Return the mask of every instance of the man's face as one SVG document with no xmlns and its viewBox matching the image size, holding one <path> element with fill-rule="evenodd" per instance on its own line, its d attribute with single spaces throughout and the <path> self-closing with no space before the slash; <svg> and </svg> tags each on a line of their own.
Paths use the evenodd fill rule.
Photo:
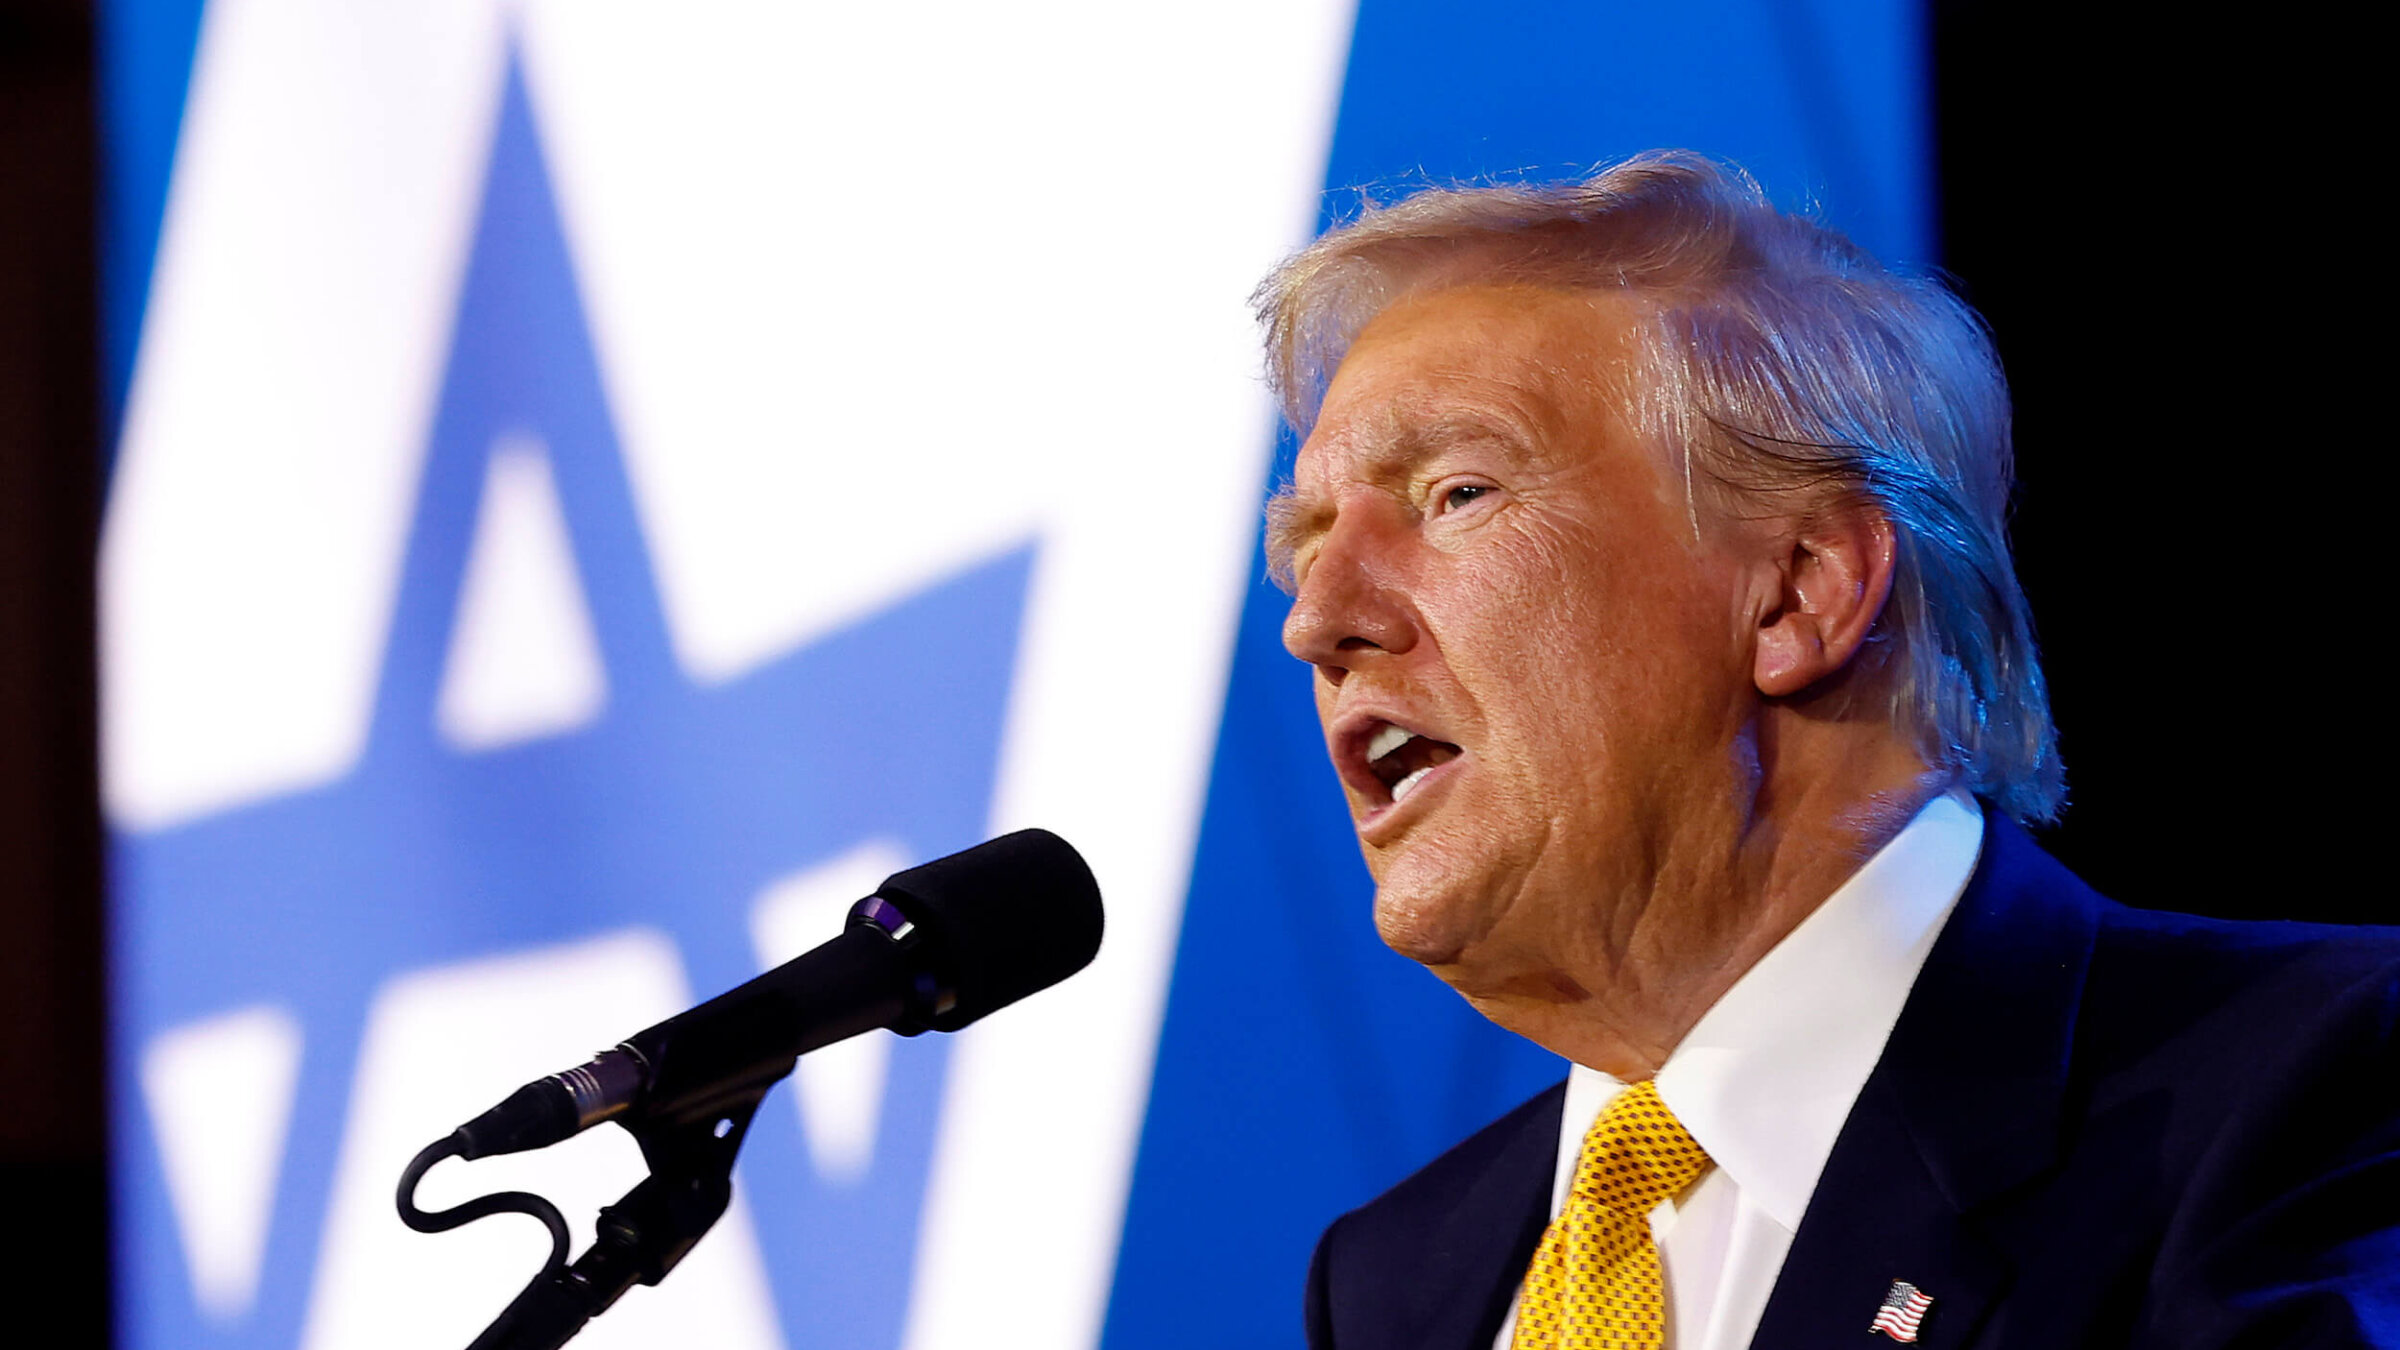
<svg viewBox="0 0 2400 1350">
<path fill-rule="evenodd" d="M 1465 990 L 1488 976 L 1622 951 L 1658 881 L 1738 797 L 1751 769 L 1744 733 L 1754 691 L 1731 556 L 1696 533 L 1680 477 L 1627 426 L 1622 408 L 1633 311 L 1624 299 L 1517 288 L 1456 288 L 1405 300 L 1370 323 L 1343 362 L 1297 463 L 1292 498 L 1278 508 L 1275 547 L 1289 552 L 1298 592 L 1284 632 L 1287 648 L 1315 666 L 1316 702 L 1377 890 L 1377 927 L 1396 950 L 1435 967 Z"/>
</svg>

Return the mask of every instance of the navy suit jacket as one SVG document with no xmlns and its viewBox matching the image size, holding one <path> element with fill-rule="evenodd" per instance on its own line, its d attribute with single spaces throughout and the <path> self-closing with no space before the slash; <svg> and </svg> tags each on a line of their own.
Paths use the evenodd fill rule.
<svg viewBox="0 0 2400 1350">
<path fill-rule="evenodd" d="M 2053 1346 L 2204 1350 L 2400 1345 L 2400 931 L 2215 921 L 2125 908 L 2100 897 L 1990 810 L 1982 856 L 1830 1154 L 1752 1344 L 1758 1350 L 1873 1346 L 1868 1326 L 1894 1279 L 1933 1297 L 1919 1338 L 1931 1350 L 2050 1350 Z M 1306 1326 L 1315 1350 L 1489 1350 L 1546 1222 L 1564 1097 L 1563 1084 L 1536 1097 L 1327 1230 L 1308 1275 Z"/>
</svg>

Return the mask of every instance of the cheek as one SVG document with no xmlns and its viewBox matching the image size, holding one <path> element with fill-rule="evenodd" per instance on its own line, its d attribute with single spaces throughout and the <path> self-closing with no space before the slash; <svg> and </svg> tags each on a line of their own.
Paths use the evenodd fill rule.
<svg viewBox="0 0 2400 1350">
<path fill-rule="evenodd" d="M 1741 672 L 1726 639 L 1723 601 L 1701 559 L 1669 542 L 1642 548 L 1612 547 L 1593 531 L 1580 538 L 1529 536 L 1492 550 L 1468 570 L 1473 608 L 1463 612 L 1457 651 L 1445 653 L 1480 696 L 1500 754 L 1542 765 L 1545 774 L 1588 790 L 1633 767 L 1621 761 L 1627 753 L 1647 758 L 1720 732 L 1732 683 Z"/>
</svg>

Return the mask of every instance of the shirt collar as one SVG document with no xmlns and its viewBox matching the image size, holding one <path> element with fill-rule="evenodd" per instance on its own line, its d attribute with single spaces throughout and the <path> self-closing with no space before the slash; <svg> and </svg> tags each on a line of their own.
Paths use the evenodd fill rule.
<svg viewBox="0 0 2400 1350">
<path fill-rule="evenodd" d="M 1983 840 L 1983 820 L 1971 797 L 1958 790 L 1935 799 L 1762 959 L 1735 982 L 1674 1050 L 1656 1076 L 1660 1096 L 1728 1179 L 1785 1229 L 1795 1231 L 1845 1120 L 1882 1050 L 1931 947 L 1972 874 Z M 1577 1065 L 1570 1075 L 1565 1148 L 1573 1151 L 1585 1128 L 1621 1085 L 1611 1076 Z"/>
</svg>

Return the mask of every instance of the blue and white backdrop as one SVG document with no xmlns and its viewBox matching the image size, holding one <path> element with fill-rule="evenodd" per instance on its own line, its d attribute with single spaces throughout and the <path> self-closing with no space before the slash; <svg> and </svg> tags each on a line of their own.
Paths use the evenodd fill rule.
<svg viewBox="0 0 2400 1350">
<path fill-rule="evenodd" d="M 538 0 L 107 0 L 110 335 L 118 435 L 102 559 L 106 810 L 112 825 L 119 1324 L 130 1348 L 463 1345 L 539 1263 L 545 1239 L 513 1218 L 431 1238 L 401 1228 L 389 1197 L 406 1157 L 503 1093 L 833 935 L 845 904 L 895 868 L 1036 822 L 1079 843 L 1109 898 L 1108 944 L 1089 972 L 956 1038 L 871 1036 L 810 1057 L 759 1117 L 724 1222 L 661 1289 L 636 1291 L 585 1335 L 591 1347 L 1292 1346 L 1307 1248 L 1322 1224 L 1559 1072 L 1374 942 L 1365 881 L 1258 555 L 1258 503 L 1280 453 L 1244 297 L 1268 266 L 1356 199 L 1330 188 L 1578 168 L 1654 144 L 1731 155 L 1890 257 L 1930 260 L 1920 17 L 1912 0 L 1744 0 L 1458 7 L 1429 0 L 832 4 Z M 639 1177 L 630 1139 L 603 1129 L 542 1155 L 437 1170 L 432 1200 L 513 1185 L 555 1195 L 578 1224 Z"/>
</svg>

